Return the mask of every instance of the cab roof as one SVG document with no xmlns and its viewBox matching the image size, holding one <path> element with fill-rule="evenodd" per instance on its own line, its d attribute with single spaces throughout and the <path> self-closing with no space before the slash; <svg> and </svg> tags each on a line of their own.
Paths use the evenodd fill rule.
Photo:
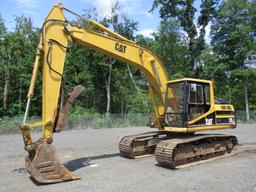
<svg viewBox="0 0 256 192">
<path fill-rule="evenodd" d="M 180 79 L 173 80 L 166 82 L 169 83 L 174 83 L 188 81 L 196 82 L 203 83 L 212 83 L 212 81 L 208 80 L 199 79 L 191 78 L 182 78 Z"/>
</svg>

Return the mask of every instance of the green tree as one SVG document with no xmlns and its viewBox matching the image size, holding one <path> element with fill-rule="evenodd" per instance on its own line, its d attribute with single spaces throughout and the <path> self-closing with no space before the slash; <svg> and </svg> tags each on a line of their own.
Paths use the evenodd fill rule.
<svg viewBox="0 0 256 192">
<path fill-rule="evenodd" d="M 6 95 L 4 90 L 5 90 L 4 86 L 5 82 L 5 76 L 6 72 L 5 59 L 6 52 L 5 49 L 6 33 L 7 33 L 6 29 L 5 24 L 0 14 L 0 75 L 1 79 L 0 84 L 0 97 L 2 102 L 1 102 L 0 106 L 0 110 L 2 111 L 6 111 L 6 106 L 7 101 L 5 95 Z"/>
<path fill-rule="evenodd" d="M 70 50 L 67 58 L 67 62 L 65 70 L 66 81 L 71 83 L 68 84 L 80 83 L 86 86 L 85 94 L 87 99 L 83 102 L 79 102 L 79 104 L 93 110 L 94 109 L 99 112 L 126 113 L 129 111 L 129 104 L 137 92 L 132 90 L 135 86 L 135 90 L 140 89 L 135 83 L 127 84 L 127 81 L 132 81 L 141 75 L 134 69 L 123 63 L 115 60 L 103 54 L 75 44 Z M 121 35 L 134 40 L 134 33 L 137 29 L 137 22 L 134 21 L 118 13 L 118 4 L 115 4 L 112 9 L 112 16 L 108 18 L 104 18 L 99 22 Z M 84 12 L 84 17 L 97 19 L 97 12 L 94 10 Z M 77 22 L 88 29 L 98 30 L 88 25 L 87 21 L 78 19 Z M 71 75 L 76 73 L 76 79 Z M 86 89 L 88 85 L 90 89 Z M 87 103 L 86 105 L 82 103 Z"/>
<path fill-rule="evenodd" d="M 6 30 L 5 24 L 3 19 L 2 18 L 0 14 L 0 36 L 1 40 L 4 40 L 2 38 L 5 36 L 7 31 Z"/>
<path fill-rule="evenodd" d="M 205 47 L 205 29 L 208 24 L 211 20 L 216 8 L 218 4 L 218 0 L 202 0 L 200 8 L 200 14 L 198 18 L 196 24 L 195 17 L 196 9 L 194 4 L 195 4 L 194 0 L 154 0 L 154 2 L 151 11 L 155 9 L 156 7 L 160 7 L 160 17 L 164 20 L 171 20 L 175 18 L 180 22 L 180 25 L 185 33 L 187 34 L 188 40 L 187 62 L 187 66 L 192 76 L 199 76 L 201 66 L 200 61 L 200 56 Z M 199 33 L 197 30 L 198 27 Z"/>
<path fill-rule="evenodd" d="M 222 77 L 224 72 L 231 71 L 232 76 L 231 83 L 238 84 L 233 88 L 235 89 L 243 90 L 244 94 L 244 104 L 246 111 L 246 117 L 249 121 L 249 98 L 250 94 L 249 89 L 249 83 L 248 85 L 251 70 L 246 67 L 246 62 L 245 62 L 249 55 L 255 54 L 256 48 L 255 40 L 256 38 L 255 33 L 256 31 L 255 26 L 255 22 L 256 14 L 253 10 L 255 9 L 255 3 L 247 0 L 236 0 L 238 1 L 227 0 L 222 3 L 213 21 L 212 30 L 212 41 L 211 41 L 215 55 L 217 58 L 218 65 L 223 65 Z M 238 99 L 242 98 L 238 96 L 234 101 L 237 106 L 241 106 L 241 101 Z M 237 94 L 237 90 L 233 91 Z M 239 94 L 236 95 L 241 95 L 241 90 Z M 255 78 L 253 80 L 255 83 Z"/>
<path fill-rule="evenodd" d="M 184 68 L 184 64 L 186 63 L 186 55 L 188 48 L 185 41 L 185 37 L 180 33 L 179 29 L 179 25 L 176 21 L 172 20 L 167 20 L 169 21 L 162 21 L 158 31 L 153 34 L 155 40 L 152 47 L 155 51 L 155 52 L 159 54 L 163 61 L 167 70 L 170 79 L 174 79 L 183 77 L 189 74 L 189 72 L 188 68 Z"/>
<path fill-rule="evenodd" d="M 15 115 L 23 111 L 23 104 L 26 98 L 26 90 L 23 88 L 28 87 L 30 78 L 31 68 L 32 67 L 35 54 L 36 41 L 36 37 L 35 33 L 32 28 L 32 23 L 31 19 L 22 16 L 20 17 L 15 17 L 16 25 L 14 32 L 9 32 L 5 35 L 4 40 L 2 46 L 3 46 L 2 57 L 3 59 L 4 75 L 2 76 L 4 84 L 0 86 L 3 90 L 3 97 L 2 114 L 0 115 Z"/>
</svg>

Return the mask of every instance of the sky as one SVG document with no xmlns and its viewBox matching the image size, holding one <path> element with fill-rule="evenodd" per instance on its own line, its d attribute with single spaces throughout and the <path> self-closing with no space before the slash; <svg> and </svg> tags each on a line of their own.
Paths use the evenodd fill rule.
<svg viewBox="0 0 256 192">
<path fill-rule="evenodd" d="M 32 18 L 33 24 L 36 27 L 40 28 L 45 18 L 48 14 L 50 10 L 57 1 L 55 0 L 0 0 L 0 13 L 9 31 L 13 30 L 15 26 L 14 16 L 19 16 L 23 15 Z M 149 37 L 152 32 L 156 31 L 159 26 L 160 22 L 159 14 L 157 10 L 152 13 L 148 13 L 152 6 L 153 0 L 118 0 L 121 9 L 120 12 L 122 14 L 133 20 L 138 22 L 138 30 L 137 34 L 142 34 L 145 36 Z M 63 6 L 79 14 L 82 14 L 82 10 L 96 8 L 102 17 L 106 16 L 110 16 L 111 7 L 117 0 L 61 0 Z M 195 5 L 198 9 L 200 5 L 200 0 L 196 0 Z M 75 18 L 69 17 L 67 18 L 71 20 Z"/>
</svg>

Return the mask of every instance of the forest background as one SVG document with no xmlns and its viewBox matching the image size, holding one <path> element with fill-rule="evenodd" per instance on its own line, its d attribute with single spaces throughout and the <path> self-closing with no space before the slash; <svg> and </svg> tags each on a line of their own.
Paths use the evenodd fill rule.
<svg viewBox="0 0 256 192">
<path fill-rule="evenodd" d="M 139 23 L 120 13 L 120 6 L 118 2 L 112 5 L 111 15 L 103 18 L 99 16 L 97 9 L 81 10 L 82 14 L 87 18 L 92 18 L 118 33 L 151 49 L 160 56 L 167 70 L 170 79 L 189 77 L 208 79 L 214 81 L 215 94 L 216 98 L 230 102 L 235 106 L 239 121 L 256 121 L 255 113 L 256 109 L 256 0 L 202 0 L 199 11 L 194 4 L 194 0 L 155 0 L 150 11 L 158 11 L 161 21 L 158 30 L 147 37 L 137 34 Z M 79 118 L 79 124 L 86 124 L 96 127 L 109 127 L 135 125 L 147 122 L 148 114 L 152 113 L 151 101 L 148 92 L 148 83 L 142 72 L 135 68 L 77 44 L 73 44 L 68 51 L 65 64 L 65 88 L 66 92 L 72 87 L 79 84 L 83 85 L 86 89 L 79 98 L 71 112 L 70 127 L 77 126 L 76 122 Z M 32 18 L 22 16 L 14 16 L 15 24 L 15 29 L 11 31 L 7 30 L 5 20 L 0 15 L 0 124 L 0 128 L 6 132 L 11 128 L 17 128 L 16 124 L 21 121 L 24 112 L 31 75 L 40 29 L 34 27 Z M 40 118 L 41 112 L 41 80 L 40 75 L 36 85 L 35 97 L 32 102 L 30 113 L 31 118 Z M 85 27 L 87 22 L 78 18 L 73 21 Z M 206 41 L 206 26 L 210 26 L 210 39 Z M 199 13 L 199 17 L 195 17 L 195 13 Z"/>
</svg>

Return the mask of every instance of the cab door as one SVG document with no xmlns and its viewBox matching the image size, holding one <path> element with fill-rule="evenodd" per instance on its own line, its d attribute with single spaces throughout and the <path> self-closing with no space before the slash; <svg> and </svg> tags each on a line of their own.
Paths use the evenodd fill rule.
<svg viewBox="0 0 256 192">
<path fill-rule="evenodd" d="M 186 85 L 188 85 L 187 89 L 188 91 L 187 108 L 186 112 L 188 121 L 191 121 L 198 118 L 203 115 L 208 111 L 210 110 L 210 91 L 209 84 L 205 83 L 194 82 L 190 82 Z M 196 124 L 206 124 L 205 119 L 204 117 L 203 119 L 198 121 Z"/>
</svg>

